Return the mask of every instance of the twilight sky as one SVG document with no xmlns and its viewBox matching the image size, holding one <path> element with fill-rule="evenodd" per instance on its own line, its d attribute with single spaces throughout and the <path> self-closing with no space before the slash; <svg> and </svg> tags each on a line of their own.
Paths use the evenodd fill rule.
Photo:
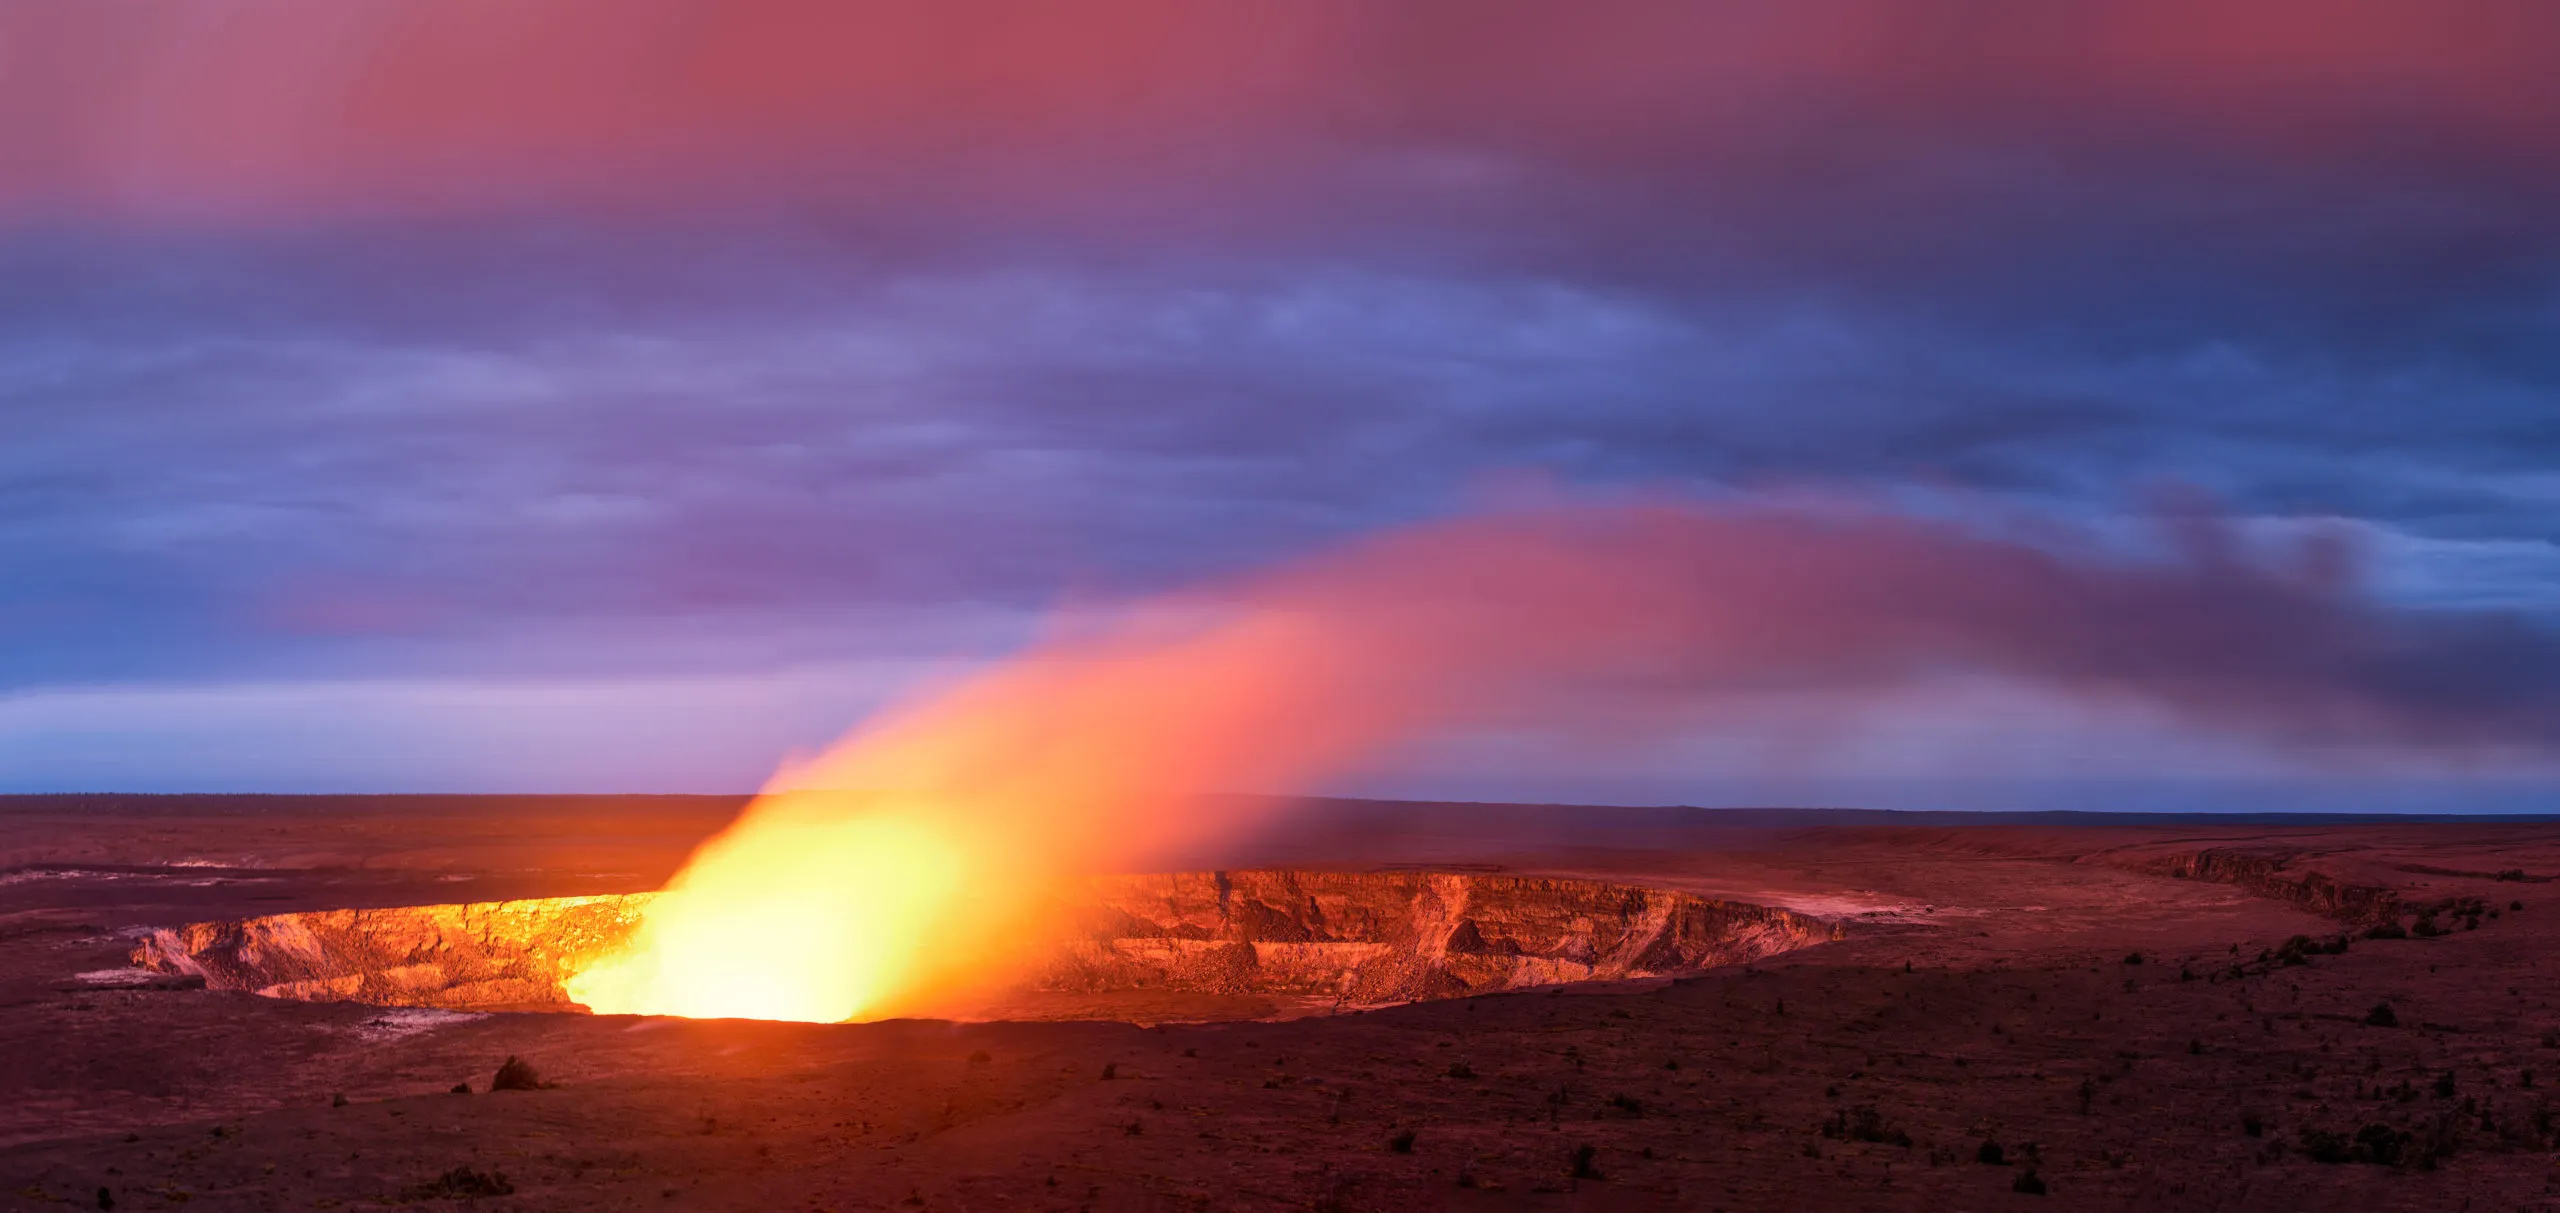
<svg viewBox="0 0 2560 1213">
<path fill-rule="evenodd" d="M 2560 624 L 2560 8 L 2541 3 L 1644 4 L 1074 4 L 397 0 L 74 5 L 0 2 L 0 790 L 744 790 L 895 692 L 1018 645 L 1055 609 L 1159 591 L 1520 495 L 1852 493 L 1921 515 L 2025 519 L 2134 553 L 2162 499 L 2216 501 L 2245 535 L 2346 534 L 2386 603 Z M 1342 783 L 1343 790 L 1477 797 L 1951 807 L 2550 808 L 2548 760 L 2274 753 L 2174 722 L 1966 681 L 1829 718 L 1826 704 L 1773 698 L 1764 732 L 1726 726 L 1602 762 L 1534 736 L 1457 736 Z"/>
</svg>

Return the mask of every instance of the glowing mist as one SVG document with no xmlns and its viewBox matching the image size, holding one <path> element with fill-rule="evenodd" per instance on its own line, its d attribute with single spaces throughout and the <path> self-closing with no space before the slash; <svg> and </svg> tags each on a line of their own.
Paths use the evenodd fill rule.
<svg viewBox="0 0 2560 1213">
<path fill-rule="evenodd" d="M 2553 747 L 2560 715 L 2560 644 L 2504 619 L 2392 612 L 2357 597 L 2324 552 L 2254 566 L 2216 540 L 2166 562 L 2107 563 L 1878 512 L 1644 505 L 1571 508 L 1418 526 L 1250 580 L 1147 604 L 880 715 L 756 804 L 690 859 L 622 949 L 568 979 L 571 996 L 597 1011 L 832 1021 L 921 1012 L 1004 977 L 1053 881 L 1133 865 L 1248 824 L 1245 800 L 1208 812 L 1196 792 L 1239 789 L 1287 791 L 1423 734 L 1544 703 L 1559 681 L 1626 680 L 1664 704 L 1787 685 L 1877 689 L 1956 669 L 2024 679 L 2065 694 L 2129 698 L 2278 738 L 2347 736 L 2418 745 Z"/>
</svg>

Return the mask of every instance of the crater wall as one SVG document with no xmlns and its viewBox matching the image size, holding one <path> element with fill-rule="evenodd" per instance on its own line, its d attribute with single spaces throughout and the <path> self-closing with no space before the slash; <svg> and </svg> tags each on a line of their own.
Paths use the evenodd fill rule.
<svg viewBox="0 0 2560 1213">
<path fill-rule="evenodd" d="M 1373 1006 L 1561 983 L 1671 975 L 1757 959 L 1839 937 L 1838 925 L 1775 908 L 1606 882 L 1466 873 L 1252 870 L 1097 878 L 1053 908 L 1029 986 L 1051 994 L 1094 995 L 1140 990 L 1267 997 L 1294 1005 Z M 565 977 L 627 937 L 653 893 L 286 914 L 154 931 L 134 950 L 135 963 L 158 971 L 203 976 L 209 989 L 249 991 L 270 997 L 470 1010 L 583 1011 L 561 988 Z"/>
</svg>

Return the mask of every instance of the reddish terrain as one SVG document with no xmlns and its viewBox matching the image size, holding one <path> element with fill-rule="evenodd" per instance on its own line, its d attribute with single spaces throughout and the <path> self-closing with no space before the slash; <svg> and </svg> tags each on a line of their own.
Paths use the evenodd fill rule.
<svg viewBox="0 0 2560 1213">
<path fill-rule="evenodd" d="M 897 1022 L 837 1026 L 448 1011 L 256 997 L 133 969 L 130 956 L 152 929 L 309 911 L 644 891 L 662 881 L 733 800 L 304 801 L 92 799 L 0 801 L 0 1205 L 40 1209 L 282 1209 L 471 1205 L 483 1209 L 1420 1209 L 2559 1208 L 2560 1097 L 2560 898 L 2560 824 L 2050 821 L 1436 807 L 1311 827 L 1187 866 L 1466 871 L 1607 881 L 1786 911 L 1839 925 L 1839 938 L 1683 976 L 1526 989 L 1294 1020 L 1183 1023 L 1200 1005 L 1137 990 L 1084 1006 L 1141 1022 Z M 511 1055 L 549 1086 L 490 1090 Z"/>
</svg>

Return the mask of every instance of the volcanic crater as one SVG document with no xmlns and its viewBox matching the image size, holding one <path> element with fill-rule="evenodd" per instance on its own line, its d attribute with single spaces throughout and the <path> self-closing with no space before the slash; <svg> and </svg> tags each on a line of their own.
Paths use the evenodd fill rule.
<svg viewBox="0 0 2560 1213">
<path fill-rule="evenodd" d="M 1028 981 L 971 1017 L 1200 1019 L 1285 1017 L 1530 987 L 1676 975 L 1758 959 L 1842 937 L 1838 924 L 1783 909 L 1603 881 L 1461 872 L 1246 870 L 1105 877 L 1088 882 L 1048 913 Z M 585 1012 L 563 989 L 564 980 L 631 934 L 653 894 L 640 893 L 292 913 L 155 930 L 134 949 L 134 963 L 151 970 L 203 979 L 207 987 L 279 998 L 472 1011 Z"/>
</svg>

